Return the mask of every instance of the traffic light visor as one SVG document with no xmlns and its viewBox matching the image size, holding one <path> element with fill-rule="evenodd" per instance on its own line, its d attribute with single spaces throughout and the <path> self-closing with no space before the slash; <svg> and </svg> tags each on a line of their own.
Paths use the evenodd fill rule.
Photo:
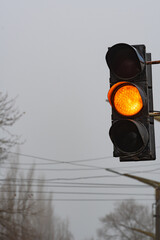
<svg viewBox="0 0 160 240">
<path fill-rule="evenodd" d="M 143 58 L 135 48 L 127 44 L 123 43 L 120 43 L 115 45 L 110 48 L 109 49 L 106 55 L 106 61 L 112 73 L 119 78 L 124 80 L 131 79 L 135 77 L 142 72 L 143 69 L 145 64 L 144 65 L 145 62 Z"/>
<path fill-rule="evenodd" d="M 125 82 L 118 82 L 118 83 L 113 85 L 110 89 L 108 93 L 108 99 L 113 108 L 120 114 L 124 116 L 133 116 L 139 113 L 142 109 L 144 105 L 144 94 L 142 90 L 134 84 L 129 83 Z"/>
</svg>

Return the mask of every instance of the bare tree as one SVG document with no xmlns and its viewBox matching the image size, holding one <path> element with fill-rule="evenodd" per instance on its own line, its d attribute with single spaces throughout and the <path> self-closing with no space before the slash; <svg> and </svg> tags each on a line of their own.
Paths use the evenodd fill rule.
<svg viewBox="0 0 160 240">
<path fill-rule="evenodd" d="M 9 127 L 14 125 L 17 120 L 23 115 L 23 113 L 19 113 L 18 109 L 15 106 L 15 102 L 16 98 L 14 99 L 9 99 L 7 94 L 4 94 L 0 93 L 0 137 L 0 160 L 6 159 L 7 157 L 7 153 L 10 149 L 12 147 L 18 143 L 19 143 L 19 136 L 13 134 L 9 131 Z"/>
<path fill-rule="evenodd" d="M 2 182 L 0 189 L 0 240 L 66 240 L 71 240 L 73 239 L 72 235 L 69 230 L 69 226 L 67 222 L 63 220 L 59 220 L 54 216 L 53 207 L 52 197 L 51 193 L 45 194 L 44 191 L 45 183 L 45 179 L 40 178 L 38 184 L 33 184 L 35 180 L 34 173 L 35 165 L 28 171 L 26 175 L 18 170 L 19 165 L 17 161 L 10 160 L 11 165 L 16 167 L 12 168 L 7 172 L 6 177 Z"/>
<path fill-rule="evenodd" d="M 63 220 L 63 222 L 60 218 L 56 217 L 54 223 L 54 236 L 55 240 L 73 240 L 73 236 L 70 231 L 69 228 L 69 221 L 67 220 Z"/>
<path fill-rule="evenodd" d="M 154 229 L 152 219 L 152 214 L 149 210 L 147 206 L 141 205 L 137 203 L 133 200 L 128 200 L 117 204 L 113 212 L 100 219 L 102 226 L 98 231 L 98 235 L 100 239 L 110 240 L 114 239 L 115 240 L 131 240 L 129 239 L 136 240 L 153 239 L 154 237 L 153 231 Z"/>
<path fill-rule="evenodd" d="M 13 168 L 11 167 L 7 173 L 5 179 L 1 179 L 0 192 L 0 240 L 45 240 L 55 240 L 58 235 L 60 240 L 70 240 L 72 235 L 71 234 L 68 227 L 68 223 L 62 220 L 55 223 L 55 218 L 53 213 L 52 202 L 52 197 L 49 193 L 49 200 L 45 201 L 46 196 L 43 192 L 45 180 L 40 180 L 40 184 L 36 187 L 33 187 L 34 177 L 34 165 L 25 176 L 24 173 L 20 173 L 18 169 L 19 164 L 17 158 L 13 164 L 17 167 Z M 0 161 L 6 159 L 13 162 L 13 156 L 10 157 L 10 148 L 16 145 L 21 143 L 18 136 L 10 132 L 9 127 L 13 126 L 16 122 L 24 113 L 19 113 L 18 109 L 15 108 L 15 99 L 8 99 L 8 95 L 0 93 Z M 60 232 L 63 233 L 60 236 Z M 58 231 L 61 229 L 63 231 Z"/>
<path fill-rule="evenodd" d="M 33 239 L 35 232 L 33 228 L 31 219 L 36 215 L 38 215 L 37 206 L 36 202 L 33 197 L 33 191 L 32 187 L 34 168 L 30 169 L 26 177 L 19 175 L 17 162 L 13 162 L 17 168 L 9 170 L 1 186 L 0 191 L 0 239 L 8 239 L 12 240 L 21 239 L 25 240 L 29 239 Z"/>
</svg>

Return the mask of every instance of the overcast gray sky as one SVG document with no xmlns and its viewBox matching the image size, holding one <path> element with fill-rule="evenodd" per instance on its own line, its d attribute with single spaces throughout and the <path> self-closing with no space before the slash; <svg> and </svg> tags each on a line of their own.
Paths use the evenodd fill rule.
<svg viewBox="0 0 160 240">
<path fill-rule="evenodd" d="M 14 132 L 23 136 L 26 142 L 20 149 L 20 153 L 62 161 L 72 161 L 99 158 L 93 161 L 79 162 L 83 164 L 104 168 L 129 167 L 124 170 L 120 168 L 121 171 L 127 171 L 136 170 L 138 165 L 144 165 L 140 170 L 146 170 L 153 169 L 160 164 L 158 159 L 160 148 L 159 138 L 160 128 L 159 122 L 155 124 L 157 152 L 157 161 L 147 163 L 120 163 L 118 159 L 112 157 L 112 146 L 108 133 L 111 124 L 110 115 L 110 106 L 105 101 L 109 87 L 109 71 L 105 62 L 105 55 L 108 47 L 120 42 L 131 44 L 145 44 L 148 52 L 152 52 L 152 60 L 160 60 L 160 34 L 159 30 L 160 14 L 160 0 L 136 0 L 132 1 L 124 0 L 99 0 L 83 0 L 79 1 L 73 0 L 0 0 L 0 75 L 2 92 L 7 92 L 11 98 L 18 95 L 17 104 L 21 111 L 27 112 L 14 128 Z M 68 217 L 71 230 L 77 240 L 81 240 L 90 236 L 95 236 L 96 230 L 99 226 L 99 219 L 112 209 L 114 201 L 107 202 L 65 202 L 55 201 L 54 206 L 56 213 L 63 218 Z M 104 169 L 99 170 L 54 171 L 42 170 L 46 179 L 53 178 L 82 178 L 109 175 Z M 111 177 L 73 180 L 70 182 L 93 183 L 126 183 L 137 184 L 133 180 L 123 179 L 110 174 Z M 154 104 L 156 110 L 160 110 L 159 98 L 160 84 L 159 78 L 160 74 L 160 66 L 153 66 Z M 65 198 L 71 199 L 76 198 L 98 198 L 103 199 L 101 195 L 90 196 L 68 195 L 55 195 L 54 199 Z M 64 189 L 70 191 L 114 192 L 119 191 L 114 189 Z M 82 168 L 82 166 L 74 166 L 67 164 L 52 165 L 52 168 Z M 38 163 L 47 161 L 37 160 L 21 156 L 20 160 L 25 163 L 34 161 Z M 145 172 L 142 176 L 158 179 L 158 175 L 153 174 L 149 176 Z M 111 200 L 120 197 L 110 195 Z M 105 199 L 110 198 L 106 195 Z"/>
</svg>

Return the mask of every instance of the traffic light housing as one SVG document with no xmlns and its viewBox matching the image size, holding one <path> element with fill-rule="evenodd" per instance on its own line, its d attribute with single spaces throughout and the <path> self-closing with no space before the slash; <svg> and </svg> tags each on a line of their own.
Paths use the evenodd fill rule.
<svg viewBox="0 0 160 240">
<path fill-rule="evenodd" d="M 108 93 L 108 99 L 112 107 L 112 125 L 110 129 L 109 134 L 114 146 L 113 157 L 120 157 L 120 161 L 132 161 L 155 160 L 155 147 L 154 124 L 154 118 L 148 113 L 153 112 L 152 80 L 152 72 L 151 65 L 147 65 L 146 62 L 151 60 L 151 54 L 146 52 L 145 45 L 130 45 L 123 43 L 119 43 L 109 48 L 105 58 L 110 71 L 110 89 Z"/>
</svg>

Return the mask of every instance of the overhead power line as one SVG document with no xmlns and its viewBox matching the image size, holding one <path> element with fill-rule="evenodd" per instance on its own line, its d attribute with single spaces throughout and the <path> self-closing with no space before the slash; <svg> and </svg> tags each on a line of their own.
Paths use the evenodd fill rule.
<svg viewBox="0 0 160 240">
<path fill-rule="evenodd" d="M 55 182 L 51 184 L 33 184 L 31 181 L 31 184 L 26 183 L 28 184 L 27 185 L 25 184 L 14 182 L 10 183 L 3 183 L 2 187 L 3 186 L 10 186 L 25 187 L 29 186 L 34 187 L 44 187 L 51 188 L 56 187 L 61 188 L 59 187 L 66 188 L 112 188 L 110 189 L 117 188 L 151 188 L 149 185 L 135 184 L 112 184 L 94 183 L 86 183 L 64 182 Z"/>
<path fill-rule="evenodd" d="M 57 201 L 62 202 L 60 201 L 71 202 L 86 202 L 84 201 L 91 202 L 95 202 L 102 201 L 100 202 L 105 201 L 105 202 L 108 201 L 114 202 L 117 201 L 126 201 L 130 200 L 129 198 L 125 199 L 105 199 L 95 198 L 97 199 L 89 198 L 82 199 L 80 198 L 76 199 L 72 198 L 66 198 L 68 199 L 62 198 L 54 198 L 56 199 L 48 198 L 49 199 L 45 198 L 39 198 L 33 199 L 31 198 L 26 200 L 30 201 L 28 200 L 35 201 Z M 10 198 L 8 199 L 0 199 L 0 201 L 23 201 L 27 199 L 24 198 L 19 198 L 15 199 L 17 198 L 12 199 L 14 198 Z M 140 201 L 154 201 L 154 197 L 153 199 L 143 199 L 145 198 L 141 199 L 135 198 L 135 200 Z"/>
<path fill-rule="evenodd" d="M 99 166 L 99 168 L 92 166 L 94 167 L 88 168 L 43 168 L 45 167 L 41 168 L 36 168 L 33 170 L 38 171 L 46 171 L 53 172 L 51 171 L 59 172 L 68 171 L 66 172 L 73 171 L 101 171 L 106 169 L 105 167 L 101 168 Z M 1 166 L 1 169 L 20 170 L 27 171 L 31 170 L 29 169 L 31 168 L 15 167 L 15 165 L 11 164 L 10 165 L 12 166 Z M 160 170 L 160 168 L 156 168 L 156 169 L 145 170 L 135 171 L 131 171 L 127 173 L 151 173 L 156 172 Z M 110 177 L 115 177 L 115 176 L 109 175 L 111 176 L 107 176 Z M 153 173 L 156 174 L 160 174 L 158 173 Z M 116 169 L 118 168 L 114 168 L 112 169 Z M 117 177 L 119 176 L 116 176 L 116 178 Z"/>
<path fill-rule="evenodd" d="M 27 154 L 20 153 L 14 152 L 8 152 L 8 153 L 16 155 L 23 156 L 29 158 L 40 160 L 47 161 L 47 163 L 36 163 L 36 165 L 51 165 L 64 164 L 68 164 L 78 166 L 80 166 L 98 169 L 103 169 L 103 167 L 90 165 L 78 164 L 77 163 L 92 161 L 103 160 L 113 158 L 112 156 L 106 156 L 91 158 L 82 159 L 69 161 L 55 159 L 49 158 L 38 156 Z M 148 164 L 144 166 L 145 165 L 134 165 L 133 168 L 138 167 L 146 167 L 160 165 L 160 163 L 156 163 L 158 164 Z M 126 168 L 130 168 L 130 166 L 125 166 L 127 167 L 117 167 L 114 169 Z M 21 163 L 21 165 L 30 165 L 30 163 Z M 160 146 L 156 147 L 159 148 L 160 148 Z"/>
<path fill-rule="evenodd" d="M 66 164 L 76 163 L 81 162 L 92 161 L 97 160 L 101 160 L 105 159 L 112 158 L 112 156 L 107 156 L 92 158 L 82 159 L 69 161 L 54 159 L 42 157 L 37 156 L 33 155 L 26 154 L 13 152 L 7 152 L 11 154 L 12 154 L 26 157 L 40 160 L 43 160 L 59 164 L 65 163 Z"/>
<path fill-rule="evenodd" d="M 76 191 L 78 192 L 68 191 L 28 191 L 30 192 L 23 190 L 17 192 L 20 193 L 25 193 L 31 195 L 38 194 L 36 193 L 41 194 L 41 193 L 44 194 L 51 194 L 56 195 L 54 194 L 58 195 L 56 194 L 65 195 L 100 195 L 117 196 L 154 196 L 154 194 L 148 193 L 121 193 L 123 192 L 119 193 L 105 192 L 80 192 Z M 15 193 L 15 191 L 13 190 L 9 190 L 5 189 L 7 190 L 0 189 L 0 192 L 3 193 Z"/>
<path fill-rule="evenodd" d="M 50 169 L 46 168 L 36 168 L 33 170 L 40 171 L 94 171 L 92 170 L 96 171 L 94 170 L 98 171 L 101 170 L 105 170 L 105 168 L 100 168 L 100 167 L 98 168 L 92 167 L 90 168 L 55 168 L 57 169 L 53 168 L 48 168 Z M 26 171 L 31 169 L 30 168 L 14 167 L 10 166 L 12 167 L 8 166 L 1 166 L 0 168 L 3 169 L 7 169 L 18 170 L 22 170 Z"/>
</svg>

